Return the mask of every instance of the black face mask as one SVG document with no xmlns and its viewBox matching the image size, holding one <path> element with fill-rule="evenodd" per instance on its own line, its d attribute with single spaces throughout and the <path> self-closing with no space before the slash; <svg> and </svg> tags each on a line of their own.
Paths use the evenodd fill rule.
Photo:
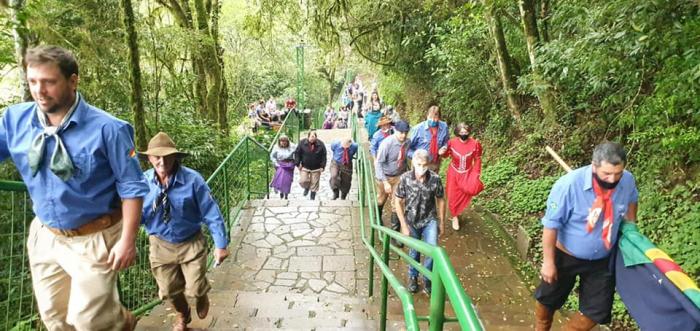
<svg viewBox="0 0 700 331">
<path fill-rule="evenodd" d="M 594 171 L 593 176 L 594 178 L 601 188 L 609 190 L 614 189 L 618 184 L 620 180 L 618 180 L 612 183 L 607 182 L 603 181 Z"/>
<path fill-rule="evenodd" d="M 466 141 L 468 139 L 469 135 L 470 134 L 460 134 L 459 137 L 462 141 Z"/>
</svg>

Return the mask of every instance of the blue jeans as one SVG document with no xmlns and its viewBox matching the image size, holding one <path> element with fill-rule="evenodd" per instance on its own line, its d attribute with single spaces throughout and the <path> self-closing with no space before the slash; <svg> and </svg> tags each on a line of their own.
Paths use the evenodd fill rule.
<svg viewBox="0 0 700 331">
<path fill-rule="evenodd" d="M 433 219 L 423 227 L 419 229 L 414 228 L 413 226 L 409 225 L 410 235 L 413 238 L 419 239 L 431 245 L 436 246 L 438 235 L 438 225 L 437 220 Z M 422 265 L 429 270 L 432 271 L 433 261 L 431 257 L 426 257 Z M 420 263 L 420 253 L 413 249 L 409 249 L 409 256 Z M 419 272 L 412 266 L 409 264 L 408 276 L 413 278 L 418 277 Z M 423 276 L 425 285 L 431 283 L 427 277 Z"/>
</svg>

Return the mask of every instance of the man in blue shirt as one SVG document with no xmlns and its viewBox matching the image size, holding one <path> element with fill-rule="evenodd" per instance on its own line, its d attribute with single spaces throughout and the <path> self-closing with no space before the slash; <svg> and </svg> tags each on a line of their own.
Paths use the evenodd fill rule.
<svg viewBox="0 0 700 331">
<path fill-rule="evenodd" d="M 638 194 L 634 178 L 626 169 L 626 155 L 623 147 L 618 143 L 607 142 L 596 146 L 593 153 L 592 164 L 575 170 L 562 177 L 554 184 L 547 201 L 547 209 L 542 221 L 544 226 L 543 235 L 543 264 L 541 270 L 542 281 L 535 293 L 536 303 L 536 330 L 550 330 L 554 312 L 564 304 L 575 283 L 577 275 L 580 279 L 579 306 L 580 312 L 573 316 L 567 325 L 567 330 L 589 330 L 597 324 L 610 323 L 614 289 L 614 279 L 609 267 L 610 249 L 616 244 L 618 230 L 622 221 L 634 222 L 636 217 Z"/>
<path fill-rule="evenodd" d="M 345 200 L 351 186 L 352 175 L 353 171 L 352 166 L 352 161 L 358 149 L 358 145 L 349 138 L 337 140 L 331 144 L 332 160 L 330 167 L 330 186 L 334 193 L 333 200 L 336 200 L 340 194 L 341 199 Z"/>
<path fill-rule="evenodd" d="M 28 255 L 38 309 L 47 330 L 94 330 L 115 329 L 132 330 L 135 326 L 135 319 L 120 303 L 116 286 L 117 272 L 130 266 L 136 258 L 135 240 L 140 220 L 142 201 L 149 189 L 134 153 L 133 130 L 130 125 L 87 103 L 77 91 L 78 79 L 78 63 L 68 50 L 53 46 L 40 46 L 27 51 L 25 59 L 27 66 L 27 81 L 34 101 L 11 106 L 5 111 L 0 126 L 0 161 L 11 157 L 24 181 L 33 202 L 35 217 L 31 224 L 27 243 Z"/>
<path fill-rule="evenodd" d="M 371 136 L 370 143 L 370 153 L 372 157 L 376 157 L 377 151 L 382 141 L 393 134 L 392 126 L 393 124 L 391 119 L 386 116 L 382 116 L 377 124 L 379 129 L 375 132 L 373 136 Z"/>
<path fill-rule="evenodd" d="M 218 206 L 211 196 L 211 192 L 203 177 L 197 172 L 180 164 L 183 157 L 187 154 L 177 150 L 173 141 L 167 134 L 160 132 L 149 141 L 148 150 L 139 154 L 147 156 L 153 168 L 144 173 L 151 189 L 144 202 L 143 213 L 143 222 L 149 235 L 151 268 L 159 287 L 159 295 L 161 299 L 169 301 L 177 312 L 177 316 L 173 330 L 187 330 L 187 325 L 191 320 L 191 313 L 185 295 L 196 298 L 196 308 L 199 319 L 203 319 L 207 316 L 209 308 L 208 292 L 211 288 L 206 278 L 207 262 L 207 242 L 201 231 L 201 224 L 205 223 L 212 235 L 215 245 L 214 256 L 217 266 L 229 255 L 227 250 L 228 238 L 224 221 Z"/>
<path fill-rule="evenodd" d="M 438 106 L 433 105 L 429 108 L 426 121 L 420 123 L 415 126 L 409 144 L 408 157 L 412 159 L 413 154 L 416 150 L 421 149 L 428 151 L 429 155 L 429 159 L 428 168 L 433 171 L 439 174 L 440 166 L 440 155 L 446 151 L 446 146 L 449 139 L 448 125 L 444 122 L 440 120 L 440 111 Z"/>
</svg>

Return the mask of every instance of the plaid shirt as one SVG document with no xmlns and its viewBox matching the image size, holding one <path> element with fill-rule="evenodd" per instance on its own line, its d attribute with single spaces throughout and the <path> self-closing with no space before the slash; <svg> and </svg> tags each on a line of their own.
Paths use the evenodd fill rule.
<svg viewBox="0 0 700 331">
<path fill-rule="evenodd" d="M 437 220 L 436 198 L 444 198 L 444 189 L 439 176 L 430 170 L 425 173 L 423 182 L 416 179 L 414 171 L 407 172 L 401 175 L 395 194 L 397 198 L 405 199 L 405 218 L 407 223 L 414 228 L 419 229 L 423 227 L 431 220 Z"/>
</svg>

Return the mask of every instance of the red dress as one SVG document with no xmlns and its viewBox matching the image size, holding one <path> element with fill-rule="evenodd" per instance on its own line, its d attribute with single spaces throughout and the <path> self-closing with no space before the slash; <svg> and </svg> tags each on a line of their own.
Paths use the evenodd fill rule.
<svg viewBox="0 0 700 331">
<path fill-rule="evenodd" d="M 483 185 L 480 180 L 482 148 L 480 143 L 476 140 L 470 137 L 464 142 L 456 136 L 448 141 L 445 157 L 451 157 L 451 161 L 447 173 L 447 190 L 448 206 L 452 216 L 458 216 L 464 209 L 468 207 L 473 196 L 477 195 L 483 189 Z"/>
</svg>

